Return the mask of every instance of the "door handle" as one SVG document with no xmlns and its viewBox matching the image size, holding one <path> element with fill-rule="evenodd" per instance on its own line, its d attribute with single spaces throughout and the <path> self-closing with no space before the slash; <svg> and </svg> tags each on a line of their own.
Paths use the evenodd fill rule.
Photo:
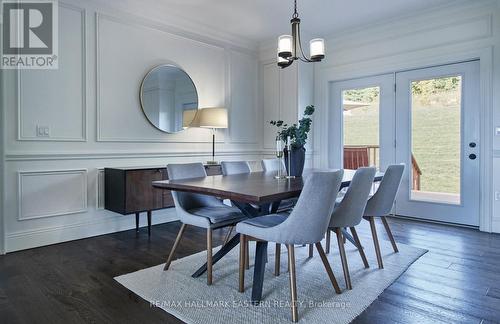
<svg viewBox="0 0 500 324">
<path fill-rule="evenodd" d="M 472 154 L 469 155 L 469 159 L 474 160 L 477 158 L 477 155 L 472 153 Z"/>
</svg>

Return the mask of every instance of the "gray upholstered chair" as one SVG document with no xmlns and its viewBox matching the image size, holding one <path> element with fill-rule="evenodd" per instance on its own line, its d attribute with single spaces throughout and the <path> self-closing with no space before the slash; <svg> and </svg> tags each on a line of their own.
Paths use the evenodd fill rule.
<svg viewBox="0 0 500 324">
<path fill-rule="evenodd" d="M 270 172 L 275 171 L 282 170 L 284 171 L 286 169 L 284 163 L 282 159 L 275 158 L 273 159 L 264 159 L 261 161 L 261 165 L 264 172 Z"/>
<path fill-rule="evenodd" d="M 342 200 L 333 211 L 327 233 L 326 248 L 328 254 L 330 245 L 330 231 L 336 232 L 345 280 L 347 289 L 352 289 L 352 287 L 345 250 L 342 228 L 350 228 L 352 234 L 365 267 L 369 267 L 364 251 L 355 228 L 361 221 L 363 216 L 376 171 L 376 168 L 367 168 L 363 167 L 358 169 L 353 177 L 348 189 Z"/>
<path fill-rule="evenodd" d="M 192 193 L 171 191 L 174 201 L 177 214 L 182 224 L 174 244 L 165 264 L 164 270 L 168 270 L 177 247 L 187 226 L 190 225 L 205 228 L 207 231 L 207 284 L 212 285 L 212 230 L 215 229 L 233 225 L 242 220 L 247 218 L 238 208 L 227 206 L 220 200 L 214 197 L 210 196 Z M 202 163 L 191 163 L 189 164 L 171 164 L 167 165 L 168 179 L 175 180 L 206 177 L 205 169 Z"/>
<path fill-rule="evenodd" d="M 375 225 L 375 217 L 380 217 L 393 247 L 394 252 L 398 252 L 397 246 L 387 221 L 386 216 L 391 213 L 401 181 L 405 166 L 403 163 L 398 165 L 390 165 L 386 170 L 383 178 L 375 194 L 369 199 L 364 212 L 364 218 L 370 222 L 370 225 L 376 253 L 379 268 L 383 269 L 383 263 Z"/>
<path fill-rule="evenodd" d="M 245 161 L 222 161 L 221 164 L 222 174 L 224 175 L 245 174 L 252 172 L 251 171 L 249 163 Z"/>
<path fill-rule="evenodd" d="M 292 319 L 295 323 L 298 319 L 297 304 L 294 245 L 315 244 L 334 289 L 337 293 L 341 292 L 332 270 L 320 243 L 327 229 L 334 206 L 336 196 L 342 183 L 343 169 L 335 172 L 314 172 L 307 178 L 296 206 L 290 214 L 276 214 L 248 219 L 237 224 L 236 231 L 241 234 L 240 239 L 240 258 L 239 291 L 244 292 L 244 260 L 246 253 L 244 243 L 247 236 L 258 240 L 286 244 L 288 251 L 288 258 L 291 294 Z"/>
<path fill-rule="evenodd" d="M 276 172 L 279 170 L 286 172 L 286 168 L 282 159 L 279 159 L 275 158 L 273 159 L 265 159 L 261 160 L 261 165 L 264 172 Z M 280 202 L 279 208 L 278 211 L 286 211 L 292 209 L 295 205 L 298 199 L 294 198 L 289 198 L 291 199 L 286 199 Z"/>
</svg>

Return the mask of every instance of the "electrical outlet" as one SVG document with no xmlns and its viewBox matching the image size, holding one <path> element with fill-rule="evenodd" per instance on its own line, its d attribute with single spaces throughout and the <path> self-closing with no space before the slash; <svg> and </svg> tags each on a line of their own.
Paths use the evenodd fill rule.
<svg viewBox="0 0 500 324">
<path fill-rule="evenodd" d="M 37 137 L 50 137 L 50 130 L 48 126 L 43 126 L 37 125 L 36 130 Z"/>
<path fill-rule="evenodd" d="M 495 194 L 495 201 L 500 201 L 500 191 L 496 191 Z"/>
</svg>

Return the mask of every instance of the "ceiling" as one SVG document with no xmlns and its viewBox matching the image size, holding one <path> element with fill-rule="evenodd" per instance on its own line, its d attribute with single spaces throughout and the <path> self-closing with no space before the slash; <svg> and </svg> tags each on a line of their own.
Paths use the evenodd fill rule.
<svg viewBox="0 0 500 324">
<path fill-rule="evenodd" d="M 175 16 L 181 17 L 193 22 L 200 23 L 212 29 L 238 36 L 243 37 L 251 41 L 260 42 L 268 40 L 280 34 L 290 33 L 289 21 L 293 11 L 293 0 L 147 0 L 122 0 L 121 4 L 132 9 L 140 6 L 142 10 L 146 8 L 154 11 L 156 15 Z M 301 28 L 312 35 L 325 36 L 340 30 L 352 28 L 412 14 L 412 13 L 453 2 L 463 2 L 463 0 L 298 0 L 298 11 L 302 21 Z"/>
</svg>

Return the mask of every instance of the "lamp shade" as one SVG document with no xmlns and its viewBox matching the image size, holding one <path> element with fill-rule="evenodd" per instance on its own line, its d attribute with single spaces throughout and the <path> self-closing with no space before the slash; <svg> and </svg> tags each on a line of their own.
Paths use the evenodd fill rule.
<svg viewBox="0 0 500 324">
<path fill-rule="evenodd" d="M 205 128 L 228 128 L 228 116 L 226 108 L 204 108 L 197 111 L 196 116 L 190 126 L 196 127 Z"/>
<path fill-rule="evenodd" d="M 281 35 L 278 40 L 278 56 L 283 58 L 287 58 L 292 56 L 292 44 L 293 40 L 292 36 L 288 35 Z"/>
<path fill-rule="evenodd" d="M 310 50 L 311 60 L 315 61 L 319 61 L 325 57 L 325 46 L 324 39 L 318 38 L 310 40 Z"/>
</svg>

